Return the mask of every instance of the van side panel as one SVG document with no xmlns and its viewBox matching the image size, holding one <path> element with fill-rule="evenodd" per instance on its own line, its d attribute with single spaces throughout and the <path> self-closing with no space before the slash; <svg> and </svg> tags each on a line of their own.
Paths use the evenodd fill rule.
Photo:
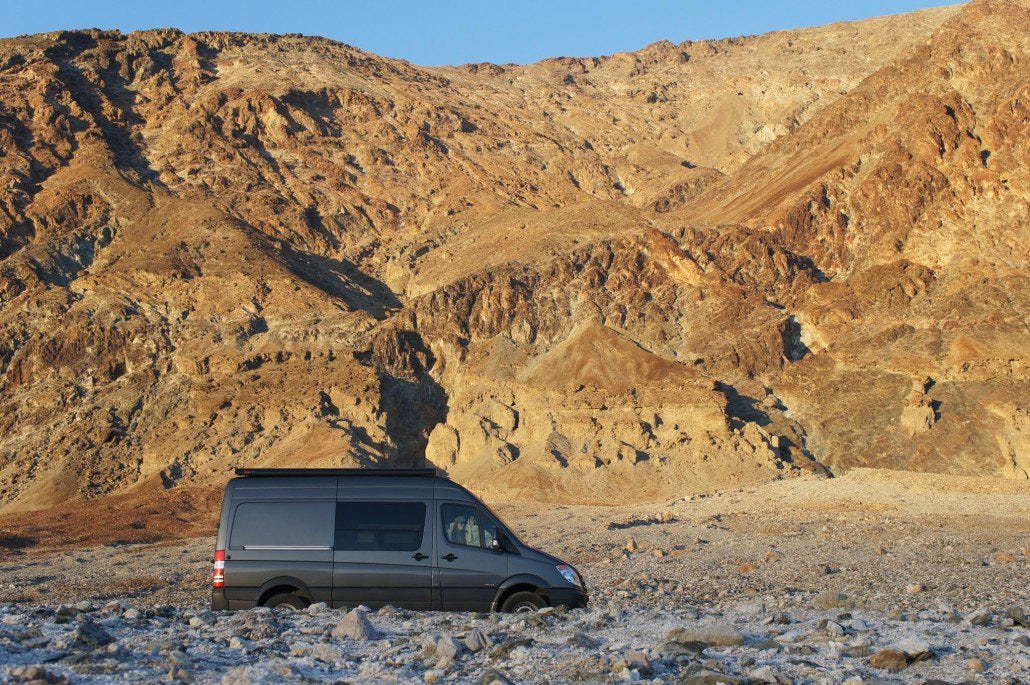
<svg viewBox="0 0 1030 685">
<path fill-rule="evenodd" d="M 434 524 L 432 491 L 433 479 L 368 478 L 339 478 L 337 531 L 334 537 L 332 598 L 334 607 L 348 607 L 362 604 L 374 608 L 388 604 L 411 609 L 433 609 L 432 588 Z"/>
<path fill-rule="evenodd" d="M 332 593 L 332 539 L 334 526 L 336 477 L 319 478 L 281 478 L 239 479 L 235 481 L 228 506 L 223 501 L 223 519 L 228 521 L 218 532 L 226 553 L 224 598 L 228 609 L 250 608 L 279 592 L 295 592 L 310 602 L 330 601 Z"/>
</svg>

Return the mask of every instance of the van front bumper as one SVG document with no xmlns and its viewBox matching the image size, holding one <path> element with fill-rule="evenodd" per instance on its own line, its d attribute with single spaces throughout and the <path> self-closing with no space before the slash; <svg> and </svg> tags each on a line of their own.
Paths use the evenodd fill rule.
<svg viewBox="0 0 1030 685">
<path fill-rule="evenodd" d="M 571 609 L 588 607 L 588 593 L 583 589 L 572 587 L 562 587 L 560 588 L 548 588 L 547 593 L 549 601 L 552 606 L 563 606 Z"/>
</svg>

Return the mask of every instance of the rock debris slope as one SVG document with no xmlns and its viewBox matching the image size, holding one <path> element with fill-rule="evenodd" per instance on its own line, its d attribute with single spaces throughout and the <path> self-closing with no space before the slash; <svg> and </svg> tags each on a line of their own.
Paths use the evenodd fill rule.
<svg viewBox="0 0 1030 685">
<path fill-rule="evenodd" d="M 219 33 L 74 31 L 0 40 L 0 505 L 14 511 L 124 490 L 218 482 L 233 466 L 435 464 L 487 493 L 585 502 L 638 499 L 857 465 L 1027 477 L 1027 40 L 1027 3 L 997 0 L 852 23 L 726 40 L 650 45 L 639 52 L 532 64 L 422 68 L 319 38 Z"/>
</svg>

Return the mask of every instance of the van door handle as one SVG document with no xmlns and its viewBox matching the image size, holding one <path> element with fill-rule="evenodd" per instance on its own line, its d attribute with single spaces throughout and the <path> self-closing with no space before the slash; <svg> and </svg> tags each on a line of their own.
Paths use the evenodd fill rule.
<svg viewBox="0 0 1030 685">
<path fill-rule="evenodd" d="M 441 558 L 450 562 L 456 560 L 458 557 L 452 553 L 447 554 L 441 557 Z"/>
<path fill-rule="evenodd" d="M 428 555 L 419 552 L 415 554 L 414 554 L 412 558 L 420 561 L 428 558 Z"/>
</svg>

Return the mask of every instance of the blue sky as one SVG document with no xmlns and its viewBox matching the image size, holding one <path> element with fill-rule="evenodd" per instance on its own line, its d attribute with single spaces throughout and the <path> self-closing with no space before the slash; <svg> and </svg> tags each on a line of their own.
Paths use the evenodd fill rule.
<svg viewBox="0 0 1030 685">
<path fill-rule="evenodd" d="M 904 12 L 947 3 L 912 0 L 856 0 L 848 2 L 801 0 L 666 0 L 521 1 L 487 0 L 481 2 L 434 0 L 411 1 L 249 0 L 131 0 L 0 0 L 0 37 L 70 28 L 101 27 L 129 31 L 143 28 L 176 27 L 189 32 L 209 29 L 317 35 L 339 40 L 376 53 L 428 65 L 451 64 L 480 61 L 524 63 L 555 56 L 591 56 L 636 49 L 660 39 L 681 40 L 727 37 Z"/>
</svg>

